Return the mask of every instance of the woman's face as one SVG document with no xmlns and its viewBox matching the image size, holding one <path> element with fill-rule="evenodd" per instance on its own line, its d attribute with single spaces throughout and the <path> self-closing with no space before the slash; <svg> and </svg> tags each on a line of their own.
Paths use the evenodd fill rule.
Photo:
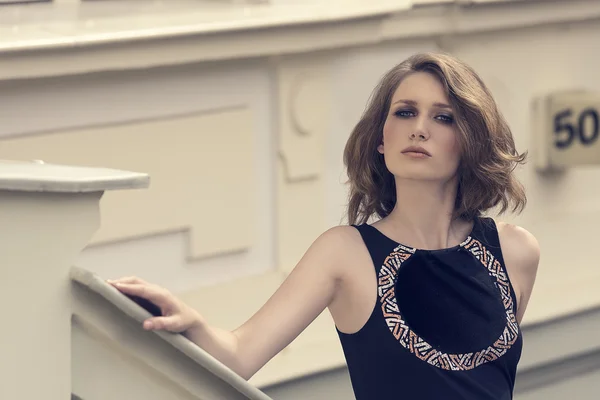
<svg viewBox="0 0 600 400">
<path fill-rule="evenodd" d="M 383 154 L 387 168 L 397 178 L 446 182 L 455 176 L 460 162 L 460 152 L 453 112 L 443 86 L 435 75 L 424 72 L 415 72 L 404 78 L 393 95 L 390 108 L 383 129 L 383 143 L 378 147 L 378 151 Z"/>
</svg>

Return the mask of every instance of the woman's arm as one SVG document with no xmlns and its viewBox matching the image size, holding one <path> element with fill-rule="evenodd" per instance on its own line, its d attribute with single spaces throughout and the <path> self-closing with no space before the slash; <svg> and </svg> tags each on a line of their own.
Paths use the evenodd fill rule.
<svg viewBox="0 0 600 400">
<path fill-rule="evenodd" d="M 292 341 L 326 308 L 330 305 L 336 295 L 338 287 L 343 275 L 343 268 L 347 262 L 351 231 L 355 229 L 347 226 L 333 228 L 322 235 L 315 241 L 283 283 L 267 302 L 247 321 L 233 332 L 238 337 L 239 357 L 243 360 L 244 376 L 249 378 L 268 361 Z"/>
<path fill-rule="evenodd" d="M 151 318 L 144 322 L 145 329 L 164 329 L 176 332 L 182 332 L 191 340 L 245 379 L 249 379 L 265 364 L 299 335 L 334 299 L 338 285 L 342 277 L 343 267 L 351 257 L 349 245 L 354 228 L 347 226 L 341 226 L 330 229 L 317 238 L 284 282 L 263 306 L 247 321 L 232 332 L 211 326 L 202 316 L 180 301 L 163 288 L 145 282 L 137 278 L 123 278 L 110 282 L 125 293 L 140 296 L 157 304 L 162 309 L 162 316 Z"/>
<path fill-rule="evenodd" d="M 498 223 L 498 229 L 505 265 L 518 299 L 517 319 L 520 324 L 524 315 L 535 283 L 540 257 L 540 248 L 537 240 L 532 234 L 523 228 L 513 225 L 505 223 Z"/>
</svg>

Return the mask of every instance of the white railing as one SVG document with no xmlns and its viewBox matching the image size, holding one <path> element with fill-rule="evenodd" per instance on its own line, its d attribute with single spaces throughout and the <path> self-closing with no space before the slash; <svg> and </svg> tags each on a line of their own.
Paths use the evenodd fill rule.
<svg viewBox="0 0 600 400">
<path fill-rule="evenodd" d="M 157 385 L 152 391 L 172 399 L 246 399 L 265 400 L 269 398 L 180 335 L 145 332 L 138 322 L 149 316 L 145 310 L 104 282 L 101 278 L 82 269 L 70 267 L 100 225 L 99 202 L 106 190 L 145 188 L 150 181 L 146 174 L 94 168 L 80 168 L 45 164 L 41 162 L 5 162 L 0 162 L 0 224 L 3 234 L 0 243 L 0 266 L 2 273 L 0 300 L 4 306 L 4 327 L 0 333 L 2 346 L 0 399 L 29 399 L 62 400 L 70 397 L 123 399 L 152 398 L 141 394 L 153 384 Z M 133 368 L 120 370 L 124 358 L 139 360 Z M 110 349 L 128 344 L 110 359 Z M 105 396 L 106 389 L 117 391 L 121 396 Z M 101 379 L 112 375 L 112 380 Z"/>
</svg>

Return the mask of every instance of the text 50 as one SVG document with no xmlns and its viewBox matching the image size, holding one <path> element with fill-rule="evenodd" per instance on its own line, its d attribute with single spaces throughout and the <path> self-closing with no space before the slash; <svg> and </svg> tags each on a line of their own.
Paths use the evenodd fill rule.
<svg viewBox="0 0 600 400">
<path fill-rule="evenodd" d="M 565 149 L 571 146 L 575 140 L 579 140 L 583 145 L 588 146 L 592 145 L 599 137 L 600 124 L 598 111 L 594 108 L 585 108 L 577 115 L 573 115 L 573 109 L 565 109 L 555 114 L 554 119 L 555 146 L 559 149 Z"/>
</svg>

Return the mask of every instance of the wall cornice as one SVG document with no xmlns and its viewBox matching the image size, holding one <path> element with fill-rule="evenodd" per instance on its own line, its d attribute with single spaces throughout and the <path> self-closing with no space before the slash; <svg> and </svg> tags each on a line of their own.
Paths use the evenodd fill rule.
<svg viewBox="0 0 600 400">
<path fill-rule="evenodd" d="M 353 0 L 340 5 L 339 0 L 325 3 L 312 0 L 303 2 L 302 7 L 292 4 L 234 6 L 213 4 L 203 12 L 175 7 L 168 14 L 161 12 L 95 18 L 80 9 L 55 15 L 49 13 L 34 15 L 30 4 L 27 12 L 10 7 L 0 10 L 0 80 L 69 75 L 104 71 L 146 68 L 192 63 L 221 61 L 317 51 L 370 44 L 392 40 L 438 36 L 442 38 L 461 34 L 510 29 L 546 24 L 578 22 L 600 18 L 600 2 L 592 0 L 572 0 L 568 2 L 553 0 L 453 0 L 379 1 Z"/>
</svg>

